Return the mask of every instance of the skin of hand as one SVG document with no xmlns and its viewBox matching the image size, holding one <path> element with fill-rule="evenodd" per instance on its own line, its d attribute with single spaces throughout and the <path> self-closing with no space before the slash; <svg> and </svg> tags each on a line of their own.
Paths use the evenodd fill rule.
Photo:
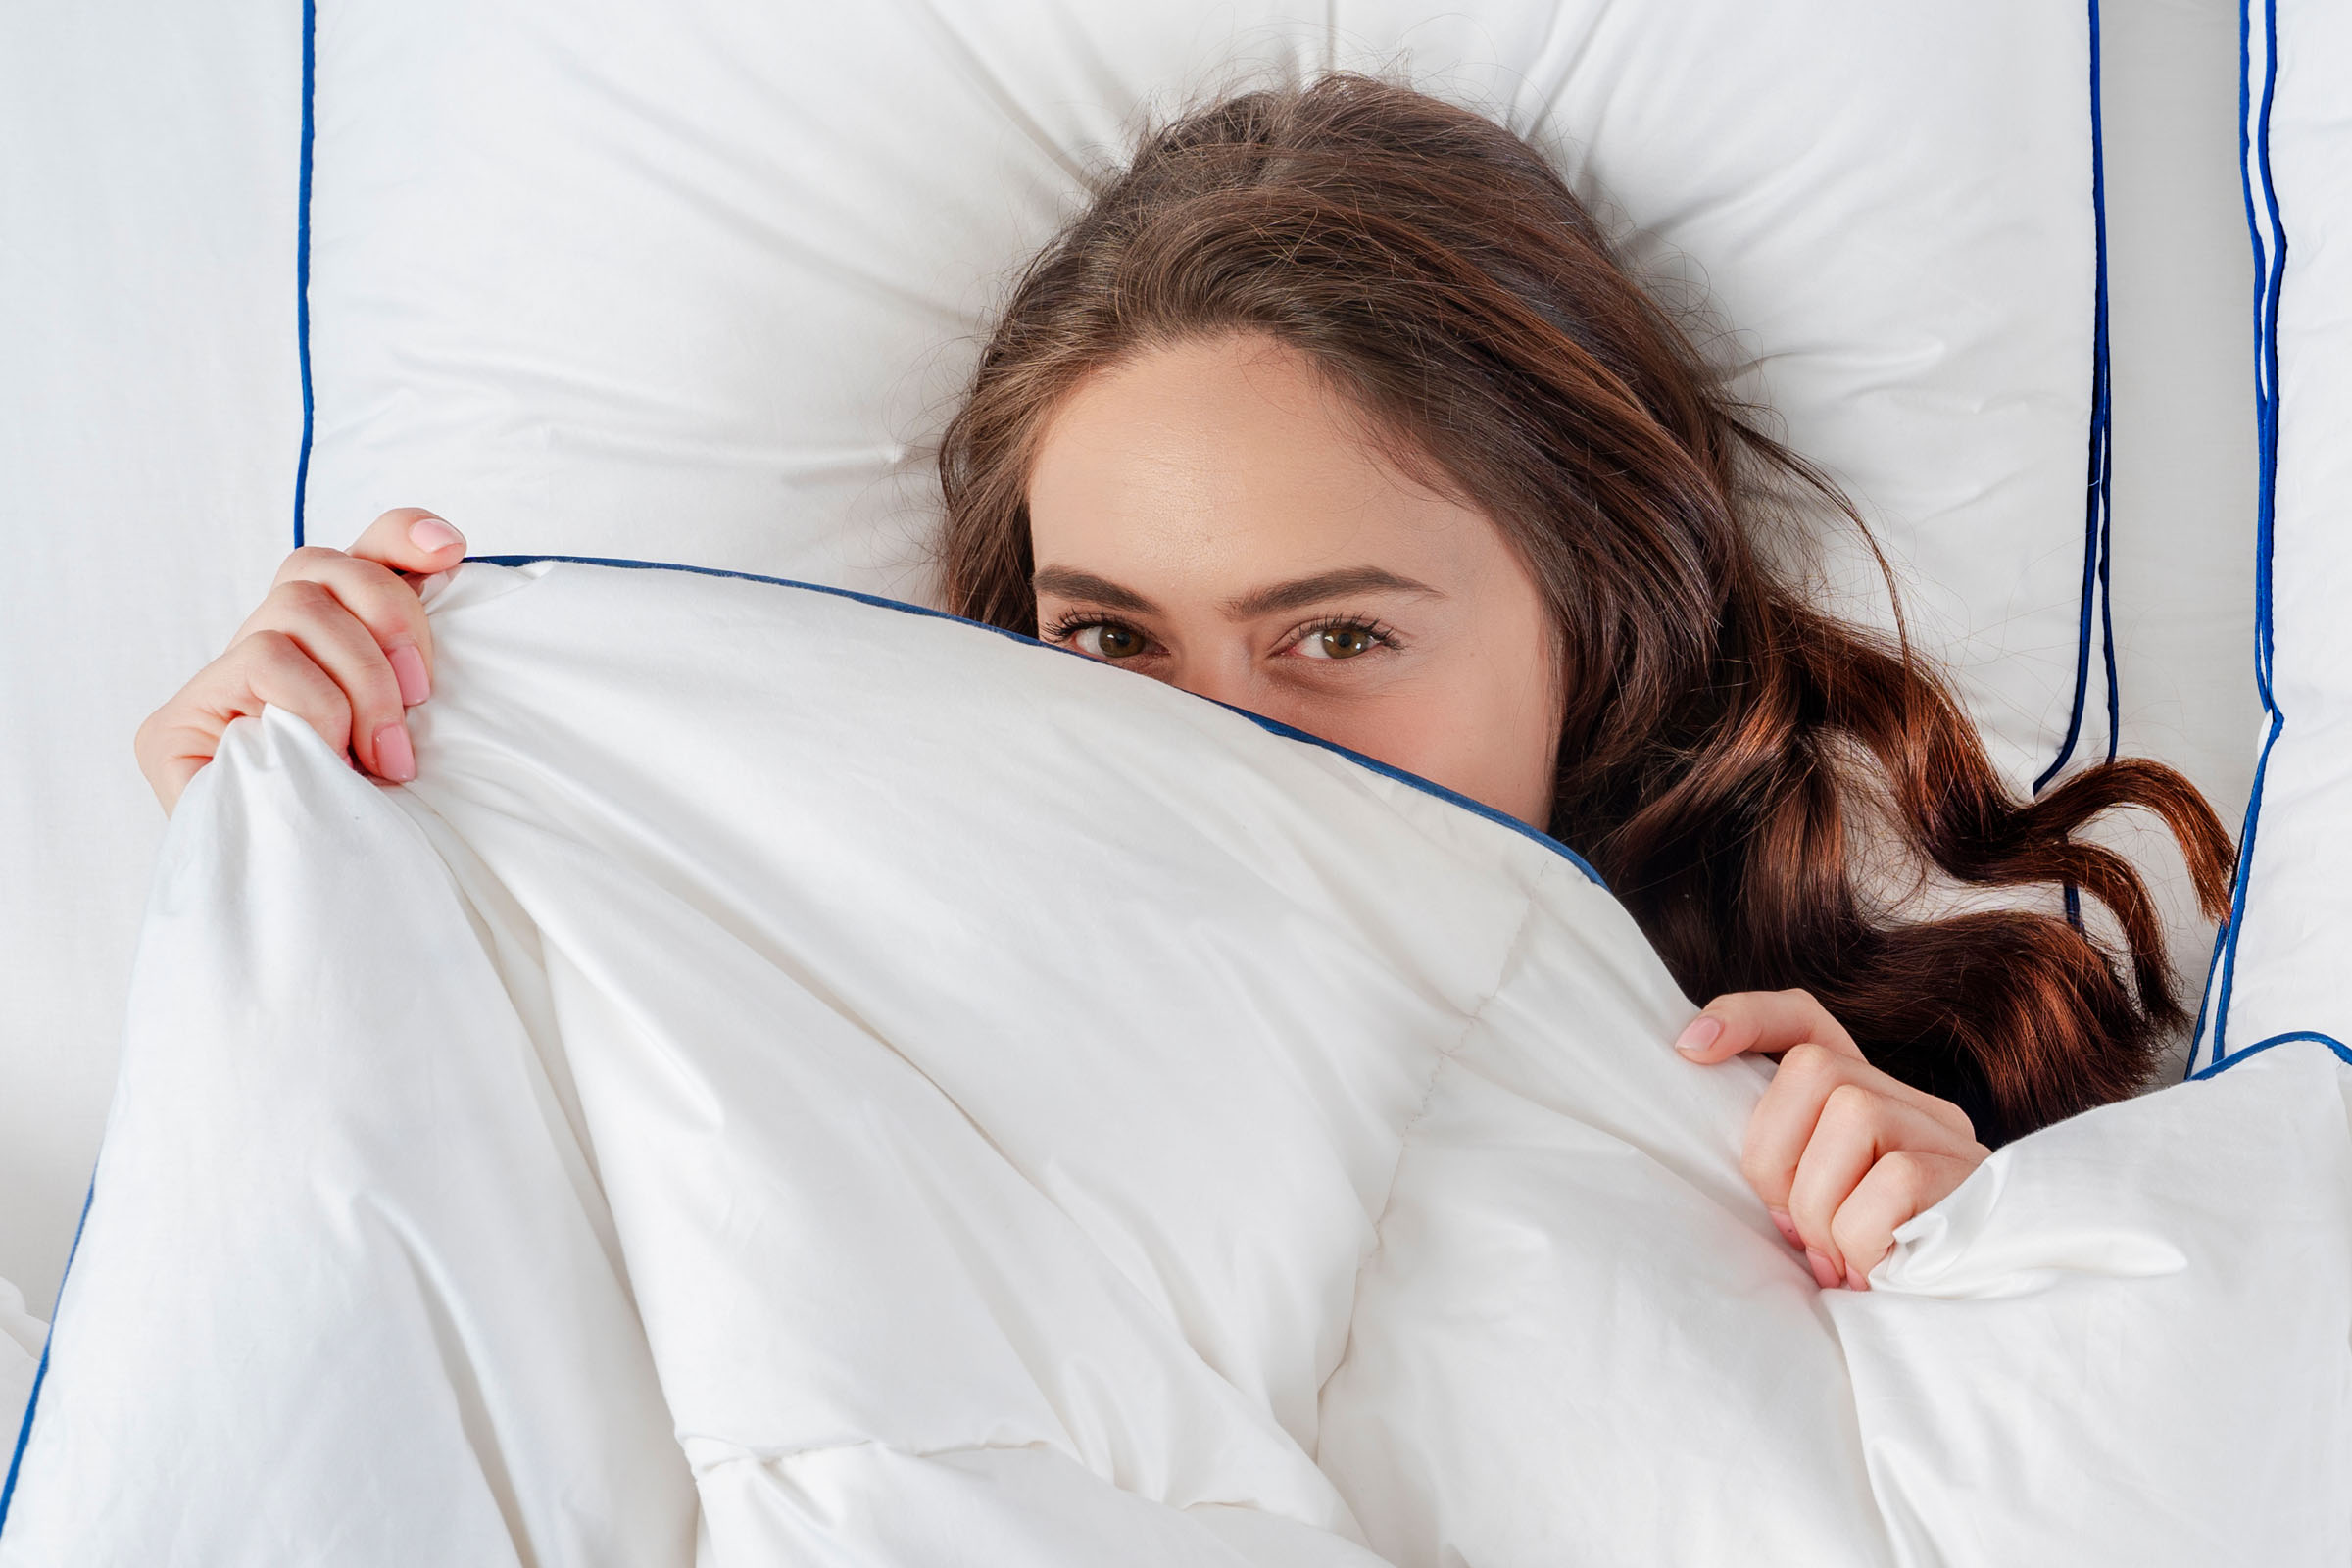
<svg viewBox="0 0 2352 1568">
<path fill-rule="evenodd" d="M 1742 1054 L 1779 1054 L 1779 1068 L 1749 1120 L 1740 1168 L 1789 1246 L 1803 1251 L 1817 1286 L 1866 1290 L 1868 1273 L 1893 1250 L 1893 1230 L 1945 1198 L 1990 1155 L 1959 1107 L 1901 1082 L 1869 1063 L 1850 1036 L 1807 991 L 1731 993 L 1714 999 L 1677 1039 L 1676 1048 L 1689 1060 L 1712 1065 Z"/>
<path fill-rule="evenodd" d="M 168 814 L 195 773 L 211 760 L 229 722 L 272 704 L 307 721 L 330 746 L 355 758 L 357 766 L 390 782 L 414 779 L 416 765 L 403 714 L 432 690 L 432 638 L 416 583 L 459 564 L 466 544 L 457 529 L 423 509 L 400 508 L 383 514 L 347 552 L 321 547 L 299 548 L 286 558 L 264 601 L 237 631 L 226 650 L 142 723 L 133 742 L 138 764 Z"/>
</svg>

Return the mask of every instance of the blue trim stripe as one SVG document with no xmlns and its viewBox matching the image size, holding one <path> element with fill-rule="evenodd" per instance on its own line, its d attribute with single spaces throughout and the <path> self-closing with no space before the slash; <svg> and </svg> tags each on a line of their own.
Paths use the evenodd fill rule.
<svg viewBox="0 0 2352 1568">
<path fill-rule="evenodd" d="M 2295 1031 L 2270 1037 L 2219 1060 L 2190 1075 L 2190 1081 L 2205 1081 L 2252 1057 L 2280 1045 L 2302 1042 L 2309 1042 L 2325 1046 L 2348 1066 L 2352 1066 L 2352 1048 L 2331 1036 L 2317 1031 Z"/>
<path fill-rule="evenodd" d="M 565 555 L 490 555 L 466 557 L 469 561 L 512 567 L 546 562 L 627 569 L 665 570 L 761 583 L 843 598 L 871 606 L 962 624 L 1056 654 L 1084 659 L 1083 655 L 1046 643 L 1022 633 L 916 604 L 834 586 L 740 571 L 671 563 Z M 1559 840 L 1518 819 L 1440 784 L 1317 736 L 1221 701 L 1217 705 L 1248 718 L 1268 732 L 1329 751 L 1365 768 L 1509 828 L 1570 861 L 1594 884 L 1607 891 L 1607 884 L 1587 860 Z"/>
<path fill-rule="evenodd" d="M 27 1450 L 50 1363 L 50 1350 L 55 1335 L 55 1323 L 62 1305 L 66 1280 L 71 1278 L 74 1259 L 77 1254 L 94 1196 L 94 1176 L 85 1193 L 85 1200 L 59 1288 L 58 1303 L 52 1308 L 52 1322 L 49 1336 L 45 1340 L 15 1444 L 5 1482 L 0 1484 L 0 1533 L 4 1533 L 24 1459 Z"/>
<path fill-rule="evenodd" d="M 309 304 L 316 65 L 316 0 L 303 0 L 301 122 L 298 189 L 296 277 L 297 335 L 303 410 L 302 431 L 293 498 L 292 537 L 294 549 L 305 544 L 305 511 L 308 470 L 313 447 L 315 420 Z"/>
<path fill-rule="evenodd" d="M 2094 225 L 2094 312 L 2085 507 L 2083 570 L 2079 624 L 2078 669 L 2067 732 L 2053 760 L 2032 783 L 2036 795 L 2048 786 L 2074 757 L 2081 740 L 2087 706 L 2094 623 L 2101 629 L 2107 726 L 2106 759 L 2116 758 L 2120 731 L 2120 699 L 2111 602 L 2111 476 L 2108 270 L 2104 205 L 2101 27 L 2098 0 L 2088 0 L 2087 17 L 2089 56 L 2088 95 L 2091 140 L 2091 191 Z"/>
<path fill-rule="evenodd" d="M 2255 680 L 2268 721 L 2241 830 L 2229 922 L 2217 937 L 2215 958 L 2219 987 L 2208 981 L 2209 1041 L 2202 1017 L 2187 1059 L 2193 1077 L 2201 1054 L 2214 1071 L 2230 1059 L 2227 1031 L 2251 886 L 2268 767 L 2287 721 L 2274 689 L 2275 633 L 2273 612 L 2274 532 L 2278 432 L 2278 315 L 2288 245 L 2272 168 L 2270 136 L 2278 74 L 2278 0 L 2262 0 L 2264 52 L 2261 96 L 2254 94 L 2253 0 L 2240 0 L 2240 142 L 2241 187 L 2254 263 L 2255 396 L 2258 446 L 2255 592 L 2256 600 Z"/>
<path fill-rule="evenodd" d="M 2094 319 L 2094 370 L 2091 444 L 2092 461 L 2087 507 L 2097 514 L 2098 580 L 2108 729 L 2106 760 L 2115 760 L 2120 743 L 2120 694 L 2112 608 L 2111 488 L 2112 468 L 2108 252 L 2105 211 L 2102 106 L 2102 56 L 2098 0 L 2089 0 L 2090 81 L 2089 102 L 2091 123 L 2095 268 Z"/>
</svg>

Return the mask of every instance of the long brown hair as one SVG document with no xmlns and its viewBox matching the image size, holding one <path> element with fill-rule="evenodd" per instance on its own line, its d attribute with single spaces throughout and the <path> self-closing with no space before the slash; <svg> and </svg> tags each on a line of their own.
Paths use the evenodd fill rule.
<svg viewBox="0 0 2352 1568">
<path fill-rule="evenodd" d="M 1755 535 L 1774 507 L 1810 495 L 1862 521 L 1819 472 L 1759 429 L 1539 152 L 1482 116 L 1369 77 L 1332 74 L 1307 84 L 1232 96 L 1153 132 L 1020 277 L 943 444 L 944 577 L 951 609 L 1004 628 L 1035 630 L 1025 487 L 1045 420 L 1080 380 L 1145 346 L 1238 331 L 1268 334 L 1300 350 L 1368 411 L 1407 464 L 1491 514 L 1534 572 L 1553 613 L 1568 677 L 1551 832 L 1597 867 L 1690 994 L 1801 987 L 1815 994 L 1882 1067 L 1966 1109 L 1988 1144 L 2134 1091 L 2150 1071 L 2162 1030 L 2182 1024 L 2152 899 L 2128 861 L 2072 836 L 2092 816 L 2125 805 L 2154 811 L 2179 841 L 2209 918 L 2226 913 L 2231 844 L 2194 786 L 2169 767 L 2131 759 L 2086 767 L 2032 803 L 2008 790 L 1955 701 L 1902 641 L 1848 625 L 1811 606 L 1764 561 Z M 1905 921 L 1872 905 L 1848 834 L 1875 827 L 1961 885 L 2079 887 L 2114 914 L 2131 976 L 2076 922 L 2017 908 Z"/>
</svg>

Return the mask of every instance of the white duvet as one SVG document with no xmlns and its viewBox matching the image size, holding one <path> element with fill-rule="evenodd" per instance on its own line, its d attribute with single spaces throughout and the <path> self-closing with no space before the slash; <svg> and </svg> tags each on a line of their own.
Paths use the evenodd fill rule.
<svg viewBox="0 0 2352 1568">
<path fill-rule="evenodd" d="M 368 784 L 284 713 L 236 725 L 172 820 L 136 966 L 122 1083 L 0 1541 L 7 1566 L 116 1564 L 1432 1564 L 2343 1563 L 2352 1558 L 2352 1072 L 2302 1043 L 2014 1144 L 1911 1228 L 1865 1294 L 1818 1292 L 1736 1172 L 1739 1136 L 1768 1068 L 1687 1064 L 1666 1044 L 1691 1010 L 1611 897 L 1552 844 L 1354 760 L 1156 684 L 965 624 L 817 591 L 664 570 L 470 564 L 433 587 L 438 692 L 415 716 L 421 780 L 402 790 Z"/>
</svg>

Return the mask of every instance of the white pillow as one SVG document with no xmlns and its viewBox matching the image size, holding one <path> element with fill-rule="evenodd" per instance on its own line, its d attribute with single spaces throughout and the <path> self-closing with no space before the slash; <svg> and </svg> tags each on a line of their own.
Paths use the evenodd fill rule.
<svg viewBox="0 0 2352 1568">
<path fill-rule="evenodd" d="M 2268 717 L 2242 835 L 2234 913 L 2219 944 L 2191 1068 L 2204 1073 L 2284 1038 L 2323 1038 L 2352 1060 L 2352 621 L 2343 612 L 2352 575 L 2352 120 L 2344 116 L 2344 83 L 2352 69 L 2352 10 L 2328 0 L 2243 0 L 2246 203 L 2256 262 L 2256 414 L 2262 439 L 2257 542 L 2257 676 Z"/>
<path fill-rule="evenodd" d="M 1250 0 L 1218 5 L 1075 0 L 756 7 L 715 0 L 550 7 L 506 0 L 332 0 L 319 12 L 309 263 L 315 430 L 296 528 L 337 545 L 387 506 L 441 509 L 482 552 L 626 557 L 754 570 L 924 599 L 934 493 L 926 449 L 950 412 L 1005 277 L 1072 207 L 1086 172 L 1117 157 L 1142 115 L 1273 74 L 1392 66 L 1538 138 L 1658 275 L 1701 284 L 1725 328 L 1711 344 L 1785 419 L 1793 444 L 1847 482 L 1911 578 L 1910 607 L 1927 648 L 1958 659 L 1964 695 L 2018 784 L 2105 747 L 2111 705 L 2084 529 L 2103 526 L 2103 314 L 2086 13 L 2035 0 L 1913 9 L 1861 0 L 1680 0 L 1674 4 Z M 1855 613 L 1878 612 L 1859 552 L 1838 539 L 1828 570 Z"/>
</svg>

